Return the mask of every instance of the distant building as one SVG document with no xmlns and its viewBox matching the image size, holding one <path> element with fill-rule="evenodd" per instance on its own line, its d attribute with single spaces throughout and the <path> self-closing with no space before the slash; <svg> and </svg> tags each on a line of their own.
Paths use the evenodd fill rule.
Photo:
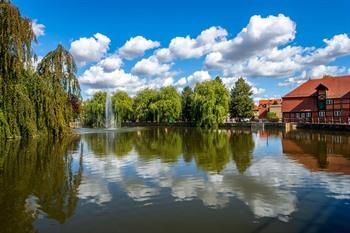
<svg viewBox="0 0 350 233">
<path fill-rule="evenodd" d="M 350 76 L 332 77 L 327 76 L 321 79 L 317 79 L 309 80 L 299 86 L 283 97 L 282 110 L 284 122 L 302 122 L 325 123 L 349 123 L 350 117 Z"/>
<path fill-rule="evenodd" d="M 259 107 L 258 106 L 254 104 L 253 111 L 254 120 L 255 119 L 259 119 Z"/>
<path fill-rule="evenodd" d="M 261 99 L 260 101 L 259 99 L 258 112 L 258 118 L 261 119 L 266 119 L 268 111 L 269 112 L 275 112 L 277 117 L 280 119 L 282 118 L 281 107 L 282 99 Z"/>
</svg>

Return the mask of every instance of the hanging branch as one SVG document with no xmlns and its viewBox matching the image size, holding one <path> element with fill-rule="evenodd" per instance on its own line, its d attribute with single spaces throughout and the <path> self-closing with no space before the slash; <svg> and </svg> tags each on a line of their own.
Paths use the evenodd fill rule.
<svg viewBox="0 0 350 233">
<path fill-rule="evenodd" d="M 78 80 L 75 74 L 77 69 L 73 56 L 61 45 L 59 45 L 55 50 L 48 53 L 42 60 L 38 65 L 37 72 L 43 77 L 50 77 L 53 85 L 59 84 L 69 96 L 73 96 L 80 99 L 80 88 Z"/>
<path fill-rule="evenodd" d="M 31 44 L 34 39 L 35 42 L 35 35 L 32 29 L 32 23 L 30 19 L 21 16 L 18 8 L 13 5 L 7 0 L 0 0 L 0 75 L 4 78 L 16 77 L 13 75 L 21 71 L 25 68 L 31 65 L 32 51 Z"/>
</svg>

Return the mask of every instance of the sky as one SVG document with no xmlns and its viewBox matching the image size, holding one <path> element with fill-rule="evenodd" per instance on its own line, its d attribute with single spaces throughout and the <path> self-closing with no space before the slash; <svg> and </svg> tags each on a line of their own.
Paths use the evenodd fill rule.
<svg viewBox="0 0 350 233">
<path fill-rule="evenodd" d="M 201 1 L 184 0 L 170 1 L 162 1 L 150 0 L 146 1 L 78 0 L 58 0 L 54 1 L 36 0 L 12 0 L 18 6 L 22 14 L 33 20 L 33 28 L 38 40 L 33 47 L 39 59 L 60 44 L 72 53 L 78 66 L 78 77 L 81 85 L 83 98 L 89 98 L 98 90 L 110 91 L 123 90 L 134 96 L 139 90 L 147 87 L 158 88 L 172 84 L 180 91 L 187 85 L 193 87 L 198 82 L 214 78 L 219 75 L 228 88 L 232 88 L 238 77 L 244 77 L 252 87 L 255 99 L 281 97 L 300 84 L 309 79 L 319 78 L 325 75 L 343 75 L 350 74 L 350 1 L 344 0 L 307 0 L 249 0 L 235 1 L 231 0 Z"/>
</svg>

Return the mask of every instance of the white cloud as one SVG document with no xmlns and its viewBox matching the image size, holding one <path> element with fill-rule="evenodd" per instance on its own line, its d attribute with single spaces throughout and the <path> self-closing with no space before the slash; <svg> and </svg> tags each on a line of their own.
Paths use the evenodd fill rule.
<svg viewBox="0 0 350 233">
<path fill-rule="evenodd" d="M 108 57 L 100 61 L 99 64 L 104 70 L 106 72 L 112 72 L 113 70 L 120 69 L 120 68 L 123 64 L 123 63 L 122 59 L 115 55 Z"/>
<path fill-rule="evenodd" d="M 291 77 L 287 78 L 282 82 L 278 82 L 278 86 L 284 87 L 282 86 L 296 86 L 301 84 L 309 79 L 314 79 L 321 78 L 325 75 L 332 75 L 330 76 L 342 75 L 346 74 L 348 72 L 346 68 L 345 67 L 331 66 L 320 65 L 318 66 L 312 67 L 311 69 L 305 70 L 298 75 Z"/>
<path fill-rule="evenodd" d="M 88 87 L 85 94 L 90 95 L 95 93 L 96 91 L 104 89 L 111 89 L 115 90 L 116 89 L 126 91 L 130 94 L 135 94 L 139 90 L 140 90 L 145 83 L 137 76 L 127 73 L 123 70 L 118 68 L 111 70 L 106 71 L 104 66 L 103 68 L 103 63 L 98 63 L 87 70 L 78 78 L 81 84 Z"/>
<path fill-rule="evenodd" d="M 296 37 L 296 23 L 282 13 L 278 15 L 263 17 L 259 15 L 252 16 L 246 26 L 230 39 L 226 30 L 220 27 L 211 27 L 203 31 L 195 37 L 187 36 L 183 37 L 179 36 L 172 39 L 168 47 L 159 48 L 159 42 L 150 40 L 140 36 L 132 37 L 119 49 L 117 54 L 104 58 L 107 52 L 110 41 L 107 36 L 101 49 L 95 49 L 101 40 L 97 38 L 96 34 L 94 38 L 82 38 L 72 43 L 71 51 L 79 63 L 99 62 L 86 71 L 86 75 L 95 69 L 100 72 L 96 79 L 96 84 L 92 83 L 93 77 L 89 76 L 90 91 L 99 89 L 102 85 L 105 89 L 111 82 L 116 88 L 115 81 L 110 77 L 135 77 L 141 85 L 133 84 L 132 88 L 137 89 L 141 86 L 157 88 L 167 85 L 175 85 L 180 91 L 185 85 L 193 86 L 198 82 L 211 79 L 209 72 L 213 70 L 222 77 L 224 84 L 230 89 L 239 76 L 248 77 L 251 82 L 253 77 L 268 77 L 281 78 L 280 86 L 286 86 L 299 84 L 311 77 L 320 77 L 325 74 L 334 75 L 349 73 L 350 67 L 339 67 L 329 63 L 333 62 L 339 57 L 350 55 L 350 37 L 346 34 L 340 34 L 324 40 L 325 45 L 319 48 L 311 47 L 304 47 L 291 44 Z M 202 67 L 191 75 L 178 78 L 172 68 L 176 66 L 177 59 L 197 59 L 205 58 Z M 157 48 L 150 57 L 144 58 L 135 62 L 131 69 L 127 71 L 122 70 L 122 58 L 130 60 L 144 55 L 146 50 Z M 249 83 L 253 86 L 254 98 L 259 98 L 266 90 Z M 132 93 L 136 92 L 127 85 L 125 88 Z M 90 45 L 94 49 L 89 49 Z M 103 77 L 108 79 L 103 81 Z"/>
<path fill-rule="evenodd" d="M 282 13 L 277 16 L 269 16 L 263 19 L 261 16 L 257 15 L 251 17 L 247 27 L 243 28 L 241 32 L 233 39 L 216 44 L 215 51 L 221 52 L 224 58 L 231 61 L 239 61 L 254 56 L 260 55 L 259 53 L 265 50 L 274 48 L 274 47 L 286 44 L 295 38 L 296 29 L 296 25 L 290 18 L 283 15 Z"/>
<path fill-rule="evenodd" d="M 141 59 L 143 60 L 138 61 L 132 69 L 132 73 L 137 75 L 146 76 L 155 76 L 168 75 L 171 67 L 171 64 L 164 64 L 160 63 L 158 59 L 154 56 L 150 56 L 152 57 Z"/>
<path fill-rule="evenodd" d="M 181 89 L 186 86 L 194 87 L 196 83 L 212 79 L 208 71 L 199 70 L 201 71 L 197 71 L 187 77 L 183 77 L 178 80 L 174 85 L 180 89 Z"/>
<path fill-rule="evenodd" d="M 84 65 L 91 62 L 95 62 L 100 60 L 107 52 L 108 51 L 111 40 L 106 36 L 100 33 L 96 33 L 93 37 L 88 38 L 84 37 L 74 41 L 71 44 L 70 51 L 73 56 L 78 64 L 80 65 Z"/>
<path fill-rule="evenodd" d="M 191 38 L 190 36 L 182 37 L 176 37 L 172 39 L 169 45 L 169 48 L 165 48 L 158 50 L 155 54 L 161 61 L 166 62 L 170 61 L 176 58 L 183 59 L 199 58 L 211 51 L 215 44 L 226 40 L 227 32 L 226 30 L 220 27 L 211 27 L 201 32 L 202 33 L 195 38 Z"/>
<path fill-rule="evenodd" d="M 45 35 L 45 25 L 38 23 L 37 20 L 33 20 L 32 23 L 32 29 L 36 37 L 39 37 Z"/>
<path fill-rule="evenodd" d="M 339 34 L 341 35 L 336 35 L 331 39 L 324 39 L 323 41 L 325 42 L 326 46 L 323 48 L 321 48 L 311 51 L 310 54 L 304 57 L 299 57 L 299 62 L 306 64 L 314 65 L 318 65 L 327 64 L 332 61 L 333 61 L 338 57 L 344 56 L 346 55 L 350 55 L 350 39 L 347 34 Z"/>
<path fill-rule="evenodd" d="M 160 42 L 156 41 L 149 40 L 141 36 L 137 36 L 129 39 L 118 51 L 120 56 L 129 60 L 131 60 L 137 57 L 142 56 L 143 56 L 145 51 L 151 49 L 156 48 L 160 46 Z"/>
<path fill-rule="evenodd" d="M 159 60 L 163 62 L 170 62 L 173 58 L 173 56 L 171 52 L 168 48 L 162 48 L 157 50 L 156 50 L 154 54 L 158 59 Z"/>
<path fill-rule="evenodd" d="M 147 87 L 157 89 L 166 86 L 174 84 L 173 73 L 169 71 L 171 66 L 167 64 L 160 64 L 154 56 L 147 59 L 144 59 L 137 63 L 133 73 L 129 73 L 121 68 L 123 64 L 121 59 L 116 55 L 111 55 L 113 56 L 107 57 L 83 72 L 83 73 L 79 78 L 79 82 L 86 88 L 85 93 L 88 97 L 99 91 L 108 90 L 112 91 L 117 90 L 125 91 L 132 96 L 142 89 Z"/>
</svg>

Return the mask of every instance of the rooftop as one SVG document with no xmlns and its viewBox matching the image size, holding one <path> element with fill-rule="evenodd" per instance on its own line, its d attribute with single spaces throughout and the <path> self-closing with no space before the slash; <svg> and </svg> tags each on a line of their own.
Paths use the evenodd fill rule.
<svg viewBox="0 0 350 233">
<path fill-rule="evenodd" d="M 348 96 L 350 97 L 350 76 L 347 76 L 329 77 L 330 76 L 319 79 L 312 79 L 307 81 L 296 88 L 284 96 L 283 98 L 296 97 L 304 97 L 311 96 L 316 94 L 316 88 L 320 85 L 322 85 L 328 88 L 327 94 L 327 98 L 339 98 L 343 97 Z"/>
</svg>

